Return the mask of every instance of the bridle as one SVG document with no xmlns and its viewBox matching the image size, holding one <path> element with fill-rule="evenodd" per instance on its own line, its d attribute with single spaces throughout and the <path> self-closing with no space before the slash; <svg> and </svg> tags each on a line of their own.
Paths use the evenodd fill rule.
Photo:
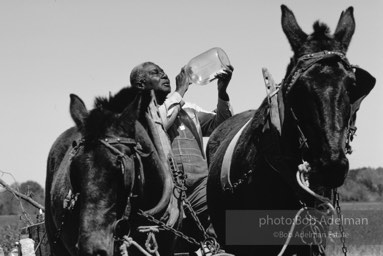
<svg viewBox="0 0 383 256">
<path fill-rule="evenodd" d="M 111 151 L 116 157 L 117 162 L 120 167 L 121 173 L 123 177 L 123 187 L 126 194 L 124 195 L 126 204 L 124 205 L 125 209 L 120 219 L 116 220 L 113 224 L 113 232 L 115 240 L 117 241 L 124 235 L 130 233 L 128 221 L 131 209 L 130 202 L 132 197 L 138 197 L 142 195 L 144 174 L 143 169 L 142 158 L 148 157 L 152 152 L 146 153 L 142 151 L 142 147 L 139 142 L 132 138 L 111 136 L 102 139 L 98 139 L 99 143 Z M 58 229 L 53 243 L 56 244 L 61 235 L 62 229 L 65 223 L 66 215 L 74 209 L 77 201 L 80 194 L 75 192 L 70 189 L 68 194 L 64 201 L 64 211 L 62 217 L 61 225 Z M 72 149 L 70 152 L 70 162 L 77 155 L 81 148 L 86 144 L 86 140 L 83 138 L 72 143 Z M 123 145 L 130 148 L 130 154 L 128 155 L 124 153 L 115 146 L 118 145 Z M 136 192 L 140 195 L 134 195 L 133 192 Z M 135 172 L 132 174 L 129 172 Z"/>
<path fill-rule="evenodd" d="M 301 76 L 311 67 L 319 62 L 327 61 L 332 60 L 330 61 L 338 62 L 342 63 L 345 69 L 350 72 L 354 72 L 354 66 L 350 64 L 344 53 L 337 51 L 325 51 L 318 52 L 304 55 L 299 58 L 290 73 L 287 77 L 282 83 L 280 92 L 279 99 L 286 99 L 291 91 L 291 90 Z M 300 125 L 300 121 L 291 106 L 289 110 L 297 128 L 299 136 L 299 148 L 301 151 L 305 150 L 309 150 L 309 145 L 306 137 Z M 345 153 L 350 153 L 352 152 L 350 144 L 356 131 L 356 127 L 354 126 L 353 113 L 351 113 L 348 123 L 347 130 L 347 135 L 346 144 L 344 149 Z M 285 102 L 279 102 L 279 104 L 285 104 Z"/>
<path fill-rule="evenodd" d="M 304 133 L 303 129 L 301 127 L 299 118 L 296 115 L 292 107 L 289 107 L 289 110 L 285 112 L 285 100 L 298 79 L 311 67 L 318 62 L 333 59 L 332 61 L 341 62 L 349 72 L 354 72 L 355 66 L 351 65 L 343 53 L 335 51 L 323 51 L 304 55 L 299 58 L 289 74 L 281 84 L 275 86 L 275 90 L 269 91 L 267 96 L 269 105 L 268 118 L 265 119 L 264 129 L 270 125 L 266 124 L 271 120 L 271 111 L 270 109 L 274 107 L 271 103 L 273 97 L 277 97 L 277 104 L 280 120 L 280 124 L 273 124 L 276 126 L 283 126 L 285 114 L 290 114 L 292 118 L 298 134 L 299 149 L 301 157 L 302 163 L 304 163 L 303 154 L 304 150 L 309 150 L 308 140 Z M 355 118 L 354 113 L 350 113 L 350 118 L 348 122 L 346 144 L 344 149 L 346 153 L 352 153 L 350 144 L 354 135 L 356 129 L 355 125 Z M 233 187 L 235 188 L 240 185 L 245 183 L 254 171 L 251 169 L 246 172 L 239 178 L 237 182 L 233 183 Z M 271 169 L 280 174 L 285 173 L 281 171 L 271 163 L 271 159 L 265 156 L 264 158 Z M 295 159 L 295 157 L 286 157 L 286 159 Z"/>
<path fill-rule="evenodd" d="M 141 144 L 132 138 L 116 137 L 112 136 L 103 139 L 99 139 L 99 142 L 111 151 L 116 157 L 116 159 L 120 167 L 123 178 L 123 187 L 127 194 L 125 195 L 126 201 L 125 209 L 120 219 L 115 221 L 113 225 L 113 231 L 115 239 L 118 240 L 122 238 L 122 236 L 130 232 L 130 230 L 123 230 L 131 228 L 128 221 L 131 211 L 131 198 L 143 196 L 143 182 L 144 176 L 142 159 L 147 157 L 153 152 L 143 153 Z M 117 145 L 124 145 L 130 148 L 130 155 L 125 154 L 115 147 Z M 138 194 L 134 194 L 135 191 Z"/>
<path fill-rule="evenodd" d="M 124 178 L 124 185 L 125 191 L 130 191 L 133 189 L 135 182 L 136 177 L 139 181 L 143 176 L 143 169 L 142 164 L 141 157 L 146 157 L 150 155 L 150 153 L 144 153 L 140 144 L 136 140 L 132 138 L 114 137 L 107 137 L 109 138 L 99 139 L 99 142 L 111 151 L 115 155 L 117 156 L 117 161 L 120 166 L 121 172 Z M 131 153 L 132 154 L 128 155 L 122 152 L 113 145 L 124 145 L 130 148 Z M 128 170 L 132 170 L 136 173 L 132 177 L 133 179 L 130 185 L 129 183 Z"/>
</svg>

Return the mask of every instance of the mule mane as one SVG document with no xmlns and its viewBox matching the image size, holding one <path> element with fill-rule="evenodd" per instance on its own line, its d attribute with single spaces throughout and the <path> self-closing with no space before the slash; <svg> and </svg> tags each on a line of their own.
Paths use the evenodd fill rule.
<svg viewBox="0 0 383 256">
<path fill-rule="evenodd" d="M 102 97 L 96 97 L 94 104 L 95 108 L 103 109 L 108 110 L 115 113 L 122 113 L 125 108 L 133 101 L 139 92 L 136 88 L 132 87 L 126 87 L 122 89 L 119 92 L 113 96 L 108 97 L 110 98 Z"/>
<path fill-rule="evenodd" d="M 94 103 L 94 108 L 90 111 L 88 116 L 85 121 L 84 132 L 85 141 L 87 141 L 91 143 L 96 141 L 101 138 L 105 137 L 107 132 L 113 125 L 120 115 L 127 106 L 134 101 L 135 98 L 138 94 L 138 89 L 130 87 L 125 87 L 116 94 L 108 98 L 104 97 L 96 97 Z"/>
<path fill-rule="evenodd" d="M 146 109 L 151 99 L 151 95 L 150 91 L 141 91 L 135 88 L 131 87 L 125 87 L 116 94 L 108 98 L 104 97 L 96 97 L 94 104 L 94 109 L 90 111 L 85 123 L 84 136 L 87 141 L 95 141 L 106 136 L 106 134 L 114 124 L 121 114 L 131 103 L 136 104 L 133 103 L 138 95 L 142 95 L 141 96 L 140 106 L 138 106 L 140 115 L 138 118 L 140 121 L 145 111 L 140 111 L 142 109 Z"/>
</svg>

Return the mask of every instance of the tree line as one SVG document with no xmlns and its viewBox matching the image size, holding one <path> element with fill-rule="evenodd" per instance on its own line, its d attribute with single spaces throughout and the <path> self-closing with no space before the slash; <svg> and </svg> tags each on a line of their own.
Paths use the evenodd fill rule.
<svg viewBox="0 0 383 256">
<path fill-rule="evenodd" d="M 5 189 L 0 191 L 0 215 L 16 215 L 27 214 L 31 216 L 35 216 L 39 213 L 39 209 L 24 201 L 18 198 L 12 193 Z M 27 181 L 22 183 L 14 183 L 10 185 L 10 187 L 23 194 L 31 198 L 35 201 L 43 205 L 44 203 L 45 194 L 44 190 L 40 184 L 34 181 Z"/>
<path fill-rule="evenodd" d="M 361 168 L 350 170 L 343 186 L 338 189 L 341 197 L 342 201 L 357 202 L 383 202 L 383 167 L 375 168 L 365 167 Z"/>
</svg>

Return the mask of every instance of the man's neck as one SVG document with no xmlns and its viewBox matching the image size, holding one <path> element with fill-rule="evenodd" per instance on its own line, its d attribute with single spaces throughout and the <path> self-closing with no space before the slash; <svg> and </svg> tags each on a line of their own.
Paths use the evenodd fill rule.
<svg viewBox="0 0 383 256">
<path fill-rule="evenodd" d="M 155 93 L 156 99 L 158 105 L 162 105 L 166 99 L 167 94 L 161 93 Z"/>
</svg>

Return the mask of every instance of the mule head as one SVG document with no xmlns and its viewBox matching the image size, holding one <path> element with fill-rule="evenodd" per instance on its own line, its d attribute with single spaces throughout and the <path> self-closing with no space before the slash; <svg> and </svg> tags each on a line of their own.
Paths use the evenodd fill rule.
<svg viewBox="0 0 383 256">
<path fill-rule="evenodd" d="M 83 102 L 76 95 L 71 95 L 71 105 L 70 110 L 72 117 L 83 137 L 82 145 L 73 157 L 70 167 L 70 177 L 73 190 L 80 193 L 79 206 L 79 226 L 78 249 L 80 255 L 113 255 L 113 224 L 126 213 L 126 209 L 130 209 L 129 197 L 132 192 L 136 173 L 133 156 L 135 144 L 135 128 L 138 111 L 139 98 L 128 106 L 120 115 L 101 108 L 96 108 L 88 112 Z"/>
<path fill-rule="evenodd" d="M 373 87 L 375 83 L 375 79 L 365 71 L 357 70 L 346 59 L 345 55 L 355 29 L 355 23 L 352 6 L 342 13 L 334 34 L 330 33 L 328 26 L 317 21 L 313 24 L 314 32 L 308 36 L 299 26 L 292 11 L 282 4 L 282 28 L 292 48 L 294 54 L 288 67 L 282 90 L 284 99 L 286 121 L 284 125 L 285 136 L 289 136 L 288 140 L 290 144 L 295 142 L 295 149 L 294 154 L 301 154 L 303 159 L 309 162 L 312 169 L 310 177 L 310 184 L 334 188 L 342 185 L 349 169 L 349 163 L 345 153 L 346 144 L 348 141 L 349 129 L 356 111 L 354 105 L 360 103 L 361 99 L 365 97 Z M 297 137 L 306 138 L 308 143 L 298 145 Z M 305 149 L 297 149 L 301 146 Z"/>
<path fill-rule="evenodd" d="M 134 102 L 119 115 L 98 107 L 88 113 L 83 102 L 77 97 L 72 95 L 70 111 L 73 119 L 83 136 L 83 146 L 73 158 L 70 169 L 71 182 L 75 191 L 80 192 L 80 220 L 78 246 L 80 255 L 113 255 L 113 225 L 124 213 L 125 207 L 130 207 L 128 197 L 132 191 L 135 177 L 133 154 L 133 149 L 135 138 L 135 125 L 137 117 L 137 101 Z M 122 143 L 117 143 L 119 139 Z"/>
</svg>

